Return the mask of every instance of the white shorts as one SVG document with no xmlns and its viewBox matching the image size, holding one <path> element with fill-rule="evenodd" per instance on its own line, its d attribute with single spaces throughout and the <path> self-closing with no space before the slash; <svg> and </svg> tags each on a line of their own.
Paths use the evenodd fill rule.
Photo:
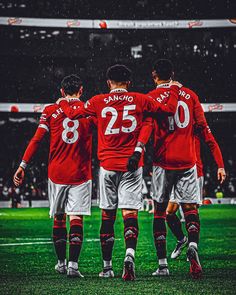
<svg viewBox="0 0 236 295">
<path fill-rule="evenodd" d="M 48 179 L 48 190 L 50 209 L 50 217 L 53 217 L 55 215 L 63 214 L 65 213 L 69 215 L 91 215 L 91 207 L 92 185 L 91 179 L 86 182 L 79 185 L 67 185 L 57 184 Z"/>
<path fill-rule="evenodd" d="M 203 195 L 204 178 L 203 176 L 202 176 L 200 177 L 198 177 L 197 180 L 199 188 L 199 194 L 197 203 L 198 205 L 202 205 Z M 177 199 L 175 199 L 174 194 L 174 190 L 172 190 L 170 200 L 171 202 L 178 203 Z"/>
<path fill-rule="evenodd" d="M 198 203 L 199 199 L 199 187 L 198 183 L 196 165 L 191 168 L 183 170 L 166 170 L 160 167 L 156 166 L 153 167 L 152 184 L 151 190 L 152 192 L 152 199 L 160 203 L 167 202 L 171 199 L 172 191 L 173 195 L 172 202 L 183 203 Z"/>
<path fill-rule="evenodd" d="M 143 182 L 142 173 L 143 171 L 142 166 L 134 172 L 109 171 L 104 169 L 105 168 L 100 167 L 99 180 L 99 188 L 100 208 L 110 210 L 118 208 L 125 209 L 135 209 L 139 210 L 142 206 L 142 180 Z"/>
</svg>

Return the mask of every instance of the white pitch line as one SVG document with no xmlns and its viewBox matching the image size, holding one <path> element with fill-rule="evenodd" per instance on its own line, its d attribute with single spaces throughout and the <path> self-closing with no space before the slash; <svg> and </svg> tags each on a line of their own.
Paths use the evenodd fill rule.
<svg viewBox="0 0 236 295">
<path fill-rule="evenodd" d="M 94 238 L 96 239 L 89 239 L 89 238 L 85 240 L 88 242 L 97 242 L 101 240 L 97 238 L 98 239 Z"/>
<path fill-rule="evenodd" d="M 100 239 L 98 238 L 87 238 L 86 241 L 89 242 L 100 242 Z M 116 238 L 118 239 L 114 239 L 117 241 L 122 240 L 120 238 Z"/>
<path fill-rule="evenodd" d="M 16 240 L 21 241 L 28 241 L 26 240 L 33 241 L 51 241 L 51 238 L 16 238 Z"/>
<path fill-rule="evenodd" d="M 46 244 L 50 244 L 53 242 L 51 241 L 47 241 L 49 242 L 44 241 L 46 242 L 29 242 L 25 243 L 27 242 L 23 243 L 12 243 L 4 244 L 0 244 L 0 247 L 13 246 L 17 246 L 32 245 Z"/>
<path fill-rule="evenodd" d="M 51 241 L 47 241 L 51 239 L 47 238 L 34 238 L 30 239 L 29 237 L 29 240 L 41 240 L 41 239 L 45 241 L 28 242 L 14 243 L 10 243 L 0 244 L 0 247 L 15 246 L 20 246 L 35 245 L 39 245 L 50 244 L 54 243 Z M 100 242 L 100 239 L 96 238 L 92 239 L 90 239 L 89 238 L 85 240 L 88 242 Z M 16 240 L 21 240 L 20 238 L 16 238 Z M 27 238 L 23 239 L 26 240 L 27 240 Z M 118 240 L 122 240 L 120 239 L 115 239 Z"/>
</svg>

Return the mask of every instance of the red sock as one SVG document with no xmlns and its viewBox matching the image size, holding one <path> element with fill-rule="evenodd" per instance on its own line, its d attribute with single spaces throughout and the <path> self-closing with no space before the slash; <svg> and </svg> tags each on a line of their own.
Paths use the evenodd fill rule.
<svg viewBox="0 0 236 295">
<path fill-rule="evenodd" d="M 100 240 L 102 252 L 102 256 L 104 261 L 111 261 L 112 257 L 112 253 L 115 239 L 114 234 L 114 224 L 116 217 L 116 210 L 102 210 L 102 222 L 100 230 Z"/>
<path fill-rule="evenodd" d="M 166 258 L 167 254 L 166 247 L 166 232 L 167 234 L 166 227 L 166 222 L 165 224 L 166 218 L 166 213 L 165 209 L 163 212 L 163 208 L 156 208 L 156 205 L 155 207 L 154 215 L 153 228 L 153 234 L 156 251 L 158 259 L 162 259 Z"/>
<path fill-rule="evenodd" d="M 136 250 L 137 241 L 138 237 L 139 230 L 138 225 L 137 214 L 131 213 L 129 214 L 128 214 L 123 217 L 124 221 L 124 235 L 125 239 L 126 249 L 130 248 Z"/>
<path fill-rule="evenodd" d="M 69 261 L 76 262 L 78 262 L 79 257 L 83 241 L 83 220 L 81 219 L 74 219 L 70 221 L 70 227 L 69 240 L 70 244 L 69 253 Z"/>
<path fill-rule="evenodd" d="M 197 209 L 193 209 L 189 210 L 183 209 L 185 218 L 186 227 L 188 234 L 188 239 L 189 243 L 192 242 L 197 243 L 197 245 L 199 241 L 200 229 L 200 221 L 198 211 Z"/>
<path fill-rule="evenodd" d="M 64 219 L 60 220 L 54 219 L 53 232 L 53 239 L 55 251 L 59 260 L 65 260 L 66 258 L 66 249 L 67 235 L 66 224 L 66 220 Z"/>
</svg>

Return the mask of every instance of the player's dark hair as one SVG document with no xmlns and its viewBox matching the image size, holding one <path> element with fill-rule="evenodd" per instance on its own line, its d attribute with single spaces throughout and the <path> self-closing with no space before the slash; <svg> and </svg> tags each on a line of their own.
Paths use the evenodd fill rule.
<svg viewBox="0 0 236 295">
<path fill-rule="evenodd" d="M 108 68 L 107 73 L 106 71 L 106 76 L 108 80 L 111 80 L 117 82 L 122 82 L 131 81 L 131 79 L 132 73 L 130 69 L 124 65 L 120 64 L 116 64 Z"/>
<path fill-rule="evenodd" d="M 153 70 L 154 72 L 155 70 L 156 74 L 160 80 L 168 80 L 172 78 L 174 68 L 172 62 L 168 59 L 160 59 L 156 61 L 153 66 Z"/>
<path fill-rule="evenodd" d="M 78 93 L 80 89 L 83 84 L 81 78 L 78 76 L 74 74 L 71 74 L 71 75 L 64 77 L 61 83 L 61 87 L 64 91 L 66 95 L 71 95 L 76 94 Z"/>
</svg>

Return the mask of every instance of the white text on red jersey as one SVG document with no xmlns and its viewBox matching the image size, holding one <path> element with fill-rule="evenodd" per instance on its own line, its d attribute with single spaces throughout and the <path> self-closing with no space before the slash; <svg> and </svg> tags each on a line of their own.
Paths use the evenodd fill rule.
<svg viewBox="0 0 236 295">
<path fill-rule="evenodd" d="M 127 100 L 125 101 L 132 102 L 133 102 L 134 98 L 133 96 L 125 95 L 109 95 L 108 97 L 104 98 L 104 101 L 107 105 L 110 102 L 122 100 L 121 101 Z"/>
</svg>

